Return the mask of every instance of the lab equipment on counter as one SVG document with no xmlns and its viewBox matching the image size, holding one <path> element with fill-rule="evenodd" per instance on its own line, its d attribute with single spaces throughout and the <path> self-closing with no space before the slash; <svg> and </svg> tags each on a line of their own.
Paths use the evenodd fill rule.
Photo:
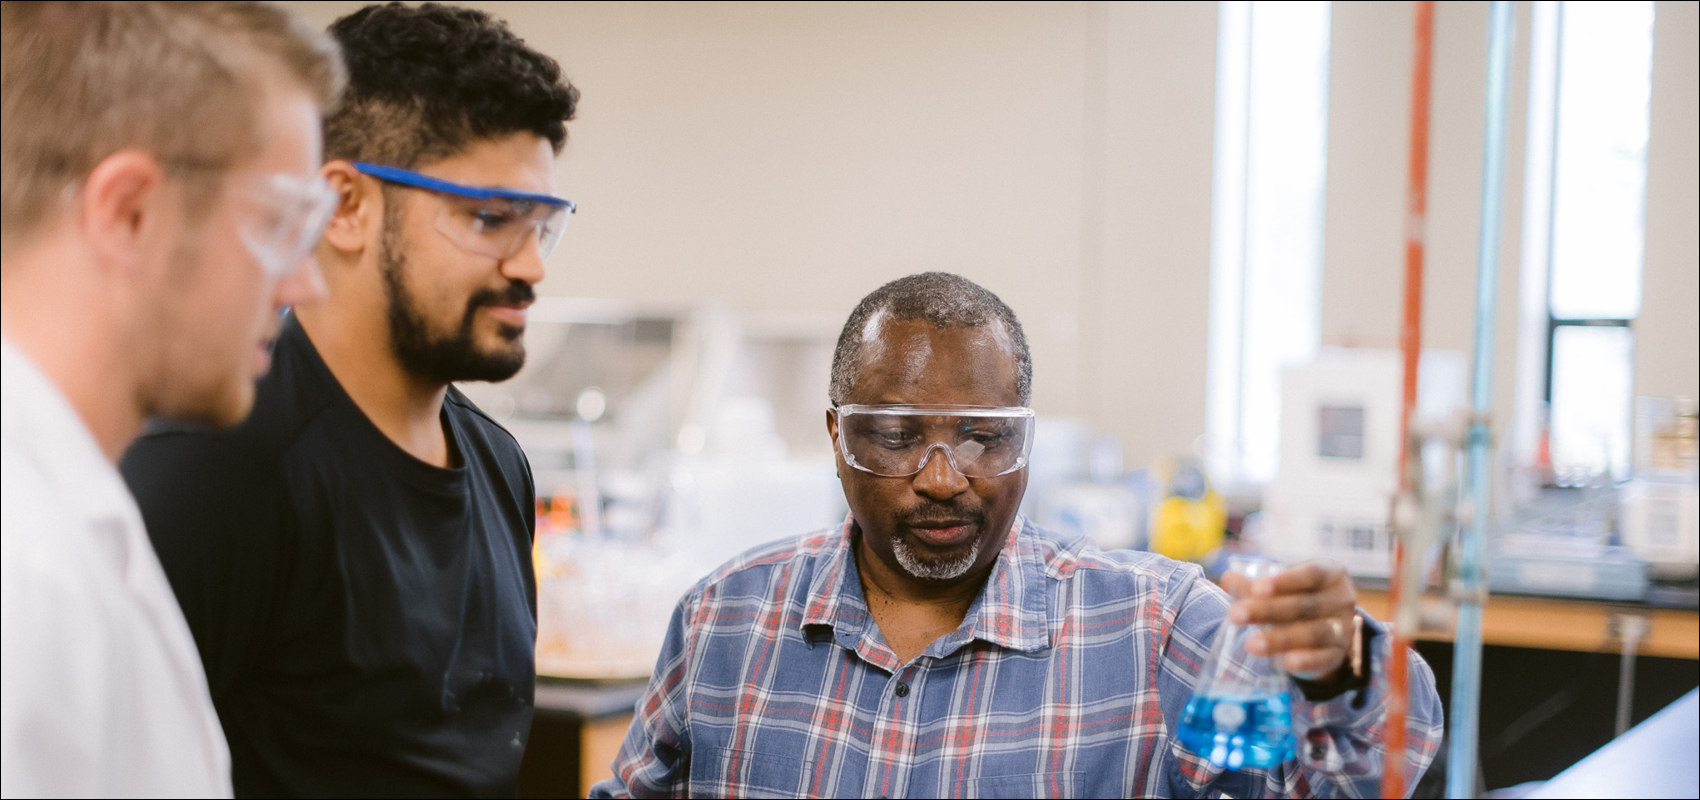
<svg viewBox="0 0 1700 800">
<path fill-rule="evenodd" d="M 1619 495 L 1608 474 L 1600 474 L 1583 487 L 1543 489 L 1527 503 L 1503 511 L 1489 543 L 1488 589 L 1498 592 L 1636 601 L 1645 599 L 1649 583 L 1646 563 L 1629 549 L 1612 544 Z"/>
<path fill-rule="evenodd" d="M 645 544 L 579 534 L 550 533 L 539 535 L 533 555 L 538 581 L 536 662 L 539 675 L 587 679 L 635 678 L 651 674 L 670 616 L 678 599 L 707 569 L 689 553 Z"/>
<path fill-rule="evenodd" d="M 603 475 L 604 532 L 599 535 L 586 531 L 576 488 L 583 483 L 567 473 L 552 473 L 562 480 L 540 500 L 534 560 L 538 585 L 538 673 L 548 676 L 605 679 L 639 677 L 650 674 L 675 603 L 695 582 L 737 554 L 761 542 L 842 524 L 846 507 L 830 461 L 735 457 L 724 455 L 673 458 L 657 475 L 615 473 Z"/>
<path fill-rule="evenodd" d="M 1323 348 L 1312 362 L 1283 369 L 1279 470 L 1265 496 L 1263 511 L 1270 530 L 1269 551 L 1289 563 L 1322 556 L 1341 562 L 1353 576 L 1388 577 L 1391 568 L 1392 544 L 1387 515 L 1397 483 L 1401 413 L 1401 361 L 1399 351 L 1389 349 Z M 1432 350 L 1420 354 L 1417 417 L 1433 420 L 1451 418 L 1464 401 L 1465 357 L 1458 351 Z"/>
<path fill-rule="evenodd" d="M 1036 520 L 1043 527 L 1062 533 L 1082 534 L 1091 538 L 1101 550 L 1145 548 L 1144 502 L 1138 493 L 1121 483 L 1074 482 L 1050 487 L 1037 505 Z"/>
<path fill-rule="evenodd" d="M 1033 497 L 1031 517 L 1041 526 L 1059 533 L 1084 535 L 1094 540 L 1101 550 L 1144 549 L 1148 545 L 1149 470 L 1138 470 L 1124 475 L 1121 445 L 1113 435 L 1101 434 L 1093 438 L 1088 452 L 1086 478 L 1041 486 L 1036 490 L 1030 485 L 1029 492 Z"/>
<path fill-rule="evenodd" d="M 1637 463 L 1635 476 L 1621 488 L 1619 518 L 1622 543 L 1648 561 L 1660 565 L 1693 567 L 1700 563 L 1700 451 L 1700 433 L 1694 400 L 1684 397 L 1674 399 L 1643 397 L 1637 399 L 1636 440 Z"/>
<path fill-rule="evenodd" d="M 1217 766 L 1232 770 L 1247 768 L 1269 769 L 1293 757 L 1295 745 L 1288 677 L 1269 657 L 1251 655 L 1245 645 L 1262 626 L 1236 624 L 1224 618 L 1200 674 L 1199 681 L 1185 707 L 1177 735 L 1183 746 Z M 1278 574 L 1278 563 L 1234 557 L 1227 570 L 1245 579 L 1234 588 L 1248 587 L 1252 581 Z"/>
<path fill-rule="evenodd" d="M 1490 592 L 1629 601 L 1641 601 L 1647 597 L 1649 583 L 1646 563 L 1621 547 L 1607 546 L 1592 554 L 1535 553 L 1526 551 L 1507 552 L 1502 538 L 1495 542 L 1488 573 L 1488 587 Z"/>
<path fill-rule="evenodd" d="M 538 591 L 537 671 L 550 676 L 604 679 L 648 676 L 675 604 L 690 585 L 730 558 L 762 542 L 842 523 L 846 511 L 821 413 L 838 321 L 793 315 L 745 314 L 712 305 L 691 310 L 641 309 L 604 299 L 538 298 L 527 331 L 528 365 L 505 384 L 472 383 L 459 387 L 514 435 L 528 454 L 538 492 L 537 526 L 533 556 Z"/>
<path fill-rule="evenodd" d="M 1225 536 L 1226 508 L 1222 499 L 1214 490 L 1199 464 L 1195 460 L 1166 458 L 1158 460 L 1152 467 L 1152 478 L 1163 490 L 1163 498 L 1156 504 L 1151 521 L 1150 548 L 1152 552 L 1177 560 L 1197 562 L 1221 545 Z"/>
</svg>

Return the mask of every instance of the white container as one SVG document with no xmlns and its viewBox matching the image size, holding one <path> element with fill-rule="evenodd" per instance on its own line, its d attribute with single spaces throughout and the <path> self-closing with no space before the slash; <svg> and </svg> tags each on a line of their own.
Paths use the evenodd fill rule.
<svg viewBox="0 0 1700 800">
<path fill-rule="evenodd" d="M 1338 561 L 1354 576 L 1385 577 L 1390 574 L 1391 549 L 1388 525 L 1390 496 L 1364 493 L 1341 494 L 1297 491 L 1277 484 L 1270 492 L 1262 513 L 1267 532 L 1267 547 L 1272 555 L 1288 563 L 1322 557 Z"/>
<path fill-rule="evenodd" d="M 1700 488 L 1693 479 L 1662 480 L 1654 478 L 1639 477 L 1626 483 L 1621 489 L 1620 530 L 1623 543 L 1647 562 L 1671 564 L 1700 564 Z"/>
<path fill-rule="evenodd" d="M 1311 363 L 1283 369 L 1279 475 L 1265 493 L 1265 521 L 1271 552 L 1290 562 L 1325 556 L 1340 562 L 1354 575 L 1384 578 L 1391 570 L 1391 547 L 1388 525 L 1391 497 L 1396 489 L 1402 391 L 1402 358 L 1397 350 L 1324 348 Z M 1418 418 L 1441 420 L 1452 418 L 1465 403 L 1466 361 L 1459 351 L 1424 351 L 1419 363 Z"/>
</svg>

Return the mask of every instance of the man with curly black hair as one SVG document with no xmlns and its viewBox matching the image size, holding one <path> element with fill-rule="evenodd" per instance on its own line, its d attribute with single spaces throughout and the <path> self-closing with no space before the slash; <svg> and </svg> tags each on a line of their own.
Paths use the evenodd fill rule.
<svg viewBox="0 0 1700 800">
<path fill-rule="evenodd" d="M 530 557 L 535 504 L 531 471 L 515 439 L 450 385 L 457 380 L 505 381 L 521 367 L 527 306 L 574 204 L 555 195 L 553 169 L 579 96 L 552 59 L 527 47 L 504 23 L 480 11 L 432 4 L 392 4 L 368 7 L 335 22 L 329 31 L 344 49 L 350 80 L 341 106 L 325 120 L 325 177 L 341 201 L 316 252 L 329 290 L 325 301 L 287 314 L 251 419 L 231 432 L 175 427 L 156 430 L 132 447 L 122 465 L 200 651 L 215 705 L 230 745 L 237 796 L 513 796 L 530 725 L 534 690 L 535 586 Z"/>
</svg>

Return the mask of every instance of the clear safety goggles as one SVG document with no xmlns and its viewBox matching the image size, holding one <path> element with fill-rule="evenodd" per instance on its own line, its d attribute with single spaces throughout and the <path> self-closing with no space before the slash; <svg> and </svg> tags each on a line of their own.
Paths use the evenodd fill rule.
<svg viewBox="0 0 1700 800">
<path fill-rule="evenodd" d="M 279 173 L 264 174 L 232 175 L 232 194 L 247 205 L 236 224 L 239 238 L 267 274 L 275 278 L 285 277 L 300 268 L 307 260 L 332 218 L 339 202 L 339 196 L 319 174 L 306 178 Z"/>
<path fill-rule="evenodd" d="M 567 221 L 576 210 L 576 203 L 556 196 L 491 187 L 466 186 L 403 169 L 352 161 L 358 171 L 383 181 L 433 192 L 440 201 L 434 227 L 454 244 L 470 253 L 500 260 L 512 258 L 531 240 L 537 241 L 542 258 L 547 259 L 561 239 Z"/>
<path fill-rule="evenodd" d="M 990 478 L 1020 470 L 1027 465 L 1033 439 L 1034 413 L 1031 408 L 942 405 L 848 405 L 837 406 L 839 451 L 846 462 L 857 469 L 884 477 L 907 477 L 920 472 L 934 451 L 940 451 L 956 471 L 968 478 Z"/>
</svg>

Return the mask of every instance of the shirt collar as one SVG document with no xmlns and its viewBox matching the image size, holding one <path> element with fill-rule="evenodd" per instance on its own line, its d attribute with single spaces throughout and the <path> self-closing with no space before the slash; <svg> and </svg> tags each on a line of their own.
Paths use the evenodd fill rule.
<svg viewBox="0 0 1700 800">
<path fill-rule="evenodd" d="M 134 505 L 113 464 L 109 462 L 82 418 L 51 379 L 8 340 L 0 337 L 0 405 L 4 410 L 4 439 L 35 466 L 54 488 L 77 501 L 76 509 L 86 517 L 128 516 Z"/>
<path fill-rule="evenodd" d="M 968 611 L 960 628 L 930 645 L 925 654 L 942 658 L 975 638 L 1022 653 L 1049 648 L 1049 619 L 1044 555 L 1031 536 L 1023 533 L 1027 521 L 1018 515 L 981 592 Z M 802 627 L 819 626 L 830 628 L 839 643 L 862 654 L 870 662 L 874 643 L 879 637 L 863 596 L 852 551 L 854 517 L 847 516 L 834 542 L 825 552 L 808 590 L 808 601 L 801 620 Z"/>
</svg>

